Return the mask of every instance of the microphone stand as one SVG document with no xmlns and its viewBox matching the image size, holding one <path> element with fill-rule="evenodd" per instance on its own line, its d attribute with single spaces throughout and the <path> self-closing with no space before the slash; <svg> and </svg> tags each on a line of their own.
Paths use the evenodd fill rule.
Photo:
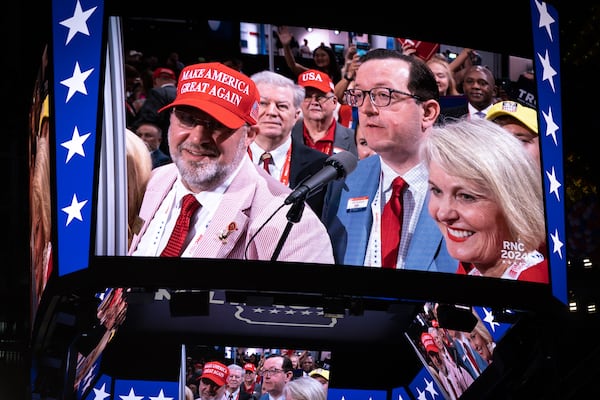
<svg viewBox="0 0 600 400">
<path fill-rule="evenodd" d="M 287 214 L 287 219 L 288 221 L 285 228 L 272 256 L 271 261 L 276 261 L 287 238 L 292 227 L 294 223 L 300 221 L 305 205 L 304 197 L 302 197 L 293 202 L 293 203 Z"/>
</svg>

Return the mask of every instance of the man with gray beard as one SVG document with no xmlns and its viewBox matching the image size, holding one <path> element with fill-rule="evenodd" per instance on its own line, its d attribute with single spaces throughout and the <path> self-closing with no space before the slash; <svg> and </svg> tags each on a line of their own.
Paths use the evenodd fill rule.
<svg viewBox="0 0 600 400">
<path fill-rule="evenodd" d="M 188 257 L 231 259 L 271 260 L 288 222 L 287 213 L 293 204 L 283 205 L 291 190 L 252 162 L 248 156 L 248 147 L 254 140 L 259 130 L 257 125 L 260 97 L 255 84 L 249 77 L 220 63 L 205 63 L 186 66 L 180 75 L 176 99 L 158 112 L 170 112 L 170 124 L 168 138 L 169 150 L 173 163 L 155 169 L 148 183 L 139 215 L 143 223 L 132 239 L 129 255 L 140 256 Z M 326 229 L 312 209 L 305 207 L 301 219 L 293 225 L 289 236 L 277 254 L 277 260 L 333 264 L 333 253 Z"/>
</svg>

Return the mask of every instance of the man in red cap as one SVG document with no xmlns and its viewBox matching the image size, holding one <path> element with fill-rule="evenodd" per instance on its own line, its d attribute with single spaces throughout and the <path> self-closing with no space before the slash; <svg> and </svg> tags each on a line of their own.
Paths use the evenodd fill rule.
<svg viewBox="0 0 600 400">
<path fill-rule="evenodd" d="M 338 100 L 334 93 L 334 84 L 326 73 L 316 70 L 308 70 L 298 75 L 298 85 L 305 87 L 305 98 L 301 106 L 303 116 L 294 126 L 291 137 L 303 142 L 307 145 L 329 155 L 345 150 L 358 156 L 353 130 L 340 124 L 335 117 L 335 113 L 338 106 Z"/>
<path fill-rule="evenodd" d="M 134 236 L 129 251 L 129 255 L 142 256 L 190 257 L 219 259 L 271 260 L 275 253 L 280 261 L 308 262 L 333 264 L 333 255 L 331 245 L 326 229 L 312 209 L 306 207 L 300 220 L 294 224 L 289 240 L 279 247 L 279 242 L 288 224 L 287 213 L 291 205 L 283 206 L 292 190 L 269 175 L 248 157 L 248 148 L 258 133 L 259 94 L 255 84 L 249 77 L 220 63 L 202 63 L 185 67 L 180 74 L 176 99 L 158 111 L 170 113 L 170 124 L 168 142 L 173 163 L 153 169 L 138 216 L 145 222 Z"/>
<path fill-rule="evenodd" d="M 251 395 L 256 399 L 260 398 L 262 394 L 262 389 L 259 378 L 257 380 L 257 371 L 256 366 L 252 363 L 247 363 L 243 365 L 244 373 L 243 384 L 241 389 L 247 393 Z"/>
<path fill-rule="evenodd" d="M 227 366 L 217 361 L 213 361 L 205 363 L 202 374 L 199 379 L 198 391 L 202 400 L 213 400 L 221 396 L 223 390 L 221 388 L 226 384 L 229 374 L 229 370 Z"/>
<path fill-rule="evenodd" d="M 424 331 L 421 335 L 421 341 L 427 355 L 435 368 L 436 373 L 442 385 L 447 392 L 448 398 L 454 400 L 458 399 L 467 388 L 474 382 L 474 378 L 463 368 L 450 361 L 444 359 L 432 335 Z"/>
</svg>

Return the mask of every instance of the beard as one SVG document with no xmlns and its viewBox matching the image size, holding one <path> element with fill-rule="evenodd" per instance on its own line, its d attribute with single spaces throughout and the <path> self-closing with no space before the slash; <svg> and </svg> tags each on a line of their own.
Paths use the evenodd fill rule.
<svg viewBox="0 0 600 400">
<path fill-rule="evenodd" d="M 207 161 L 187 161 L 182 159 L 179 155 L 183 145 L 180 145 L 178 154 L 173 157 L 173 161 L 180 172 L 183 181 L 190 190 L 197 192 L 213 190 L 227 180 L 239 165 L 243 158 L 247 156 L 247 149 L 245 143 L 245 136 L 239 142 L 233 158 L 231 162 L 224 162 L 221 160 L 213 158 L 208 158 Z M 191 150 L 201 150 L 216 157 L 220 156 L 220 152 L 216 147 L 208 145 L 192 146 L 186 145 Z"/>
</svg>

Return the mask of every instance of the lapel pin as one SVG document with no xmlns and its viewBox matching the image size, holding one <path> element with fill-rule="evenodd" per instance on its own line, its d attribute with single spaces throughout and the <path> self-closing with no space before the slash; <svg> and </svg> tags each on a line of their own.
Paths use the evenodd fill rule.
<svg viewBox="0 0 600 400">
<path fill-rule="evenodd" d="M 227 244 L 227 239 L 231 232 L 233 232 L 237 230 L 237 226 L 235 222 L 231 222 L 227 227 L 227 229 L 223 230 L 219 235 L 219 240 L 221 240 L 223 244 Z"/>
</svg>

